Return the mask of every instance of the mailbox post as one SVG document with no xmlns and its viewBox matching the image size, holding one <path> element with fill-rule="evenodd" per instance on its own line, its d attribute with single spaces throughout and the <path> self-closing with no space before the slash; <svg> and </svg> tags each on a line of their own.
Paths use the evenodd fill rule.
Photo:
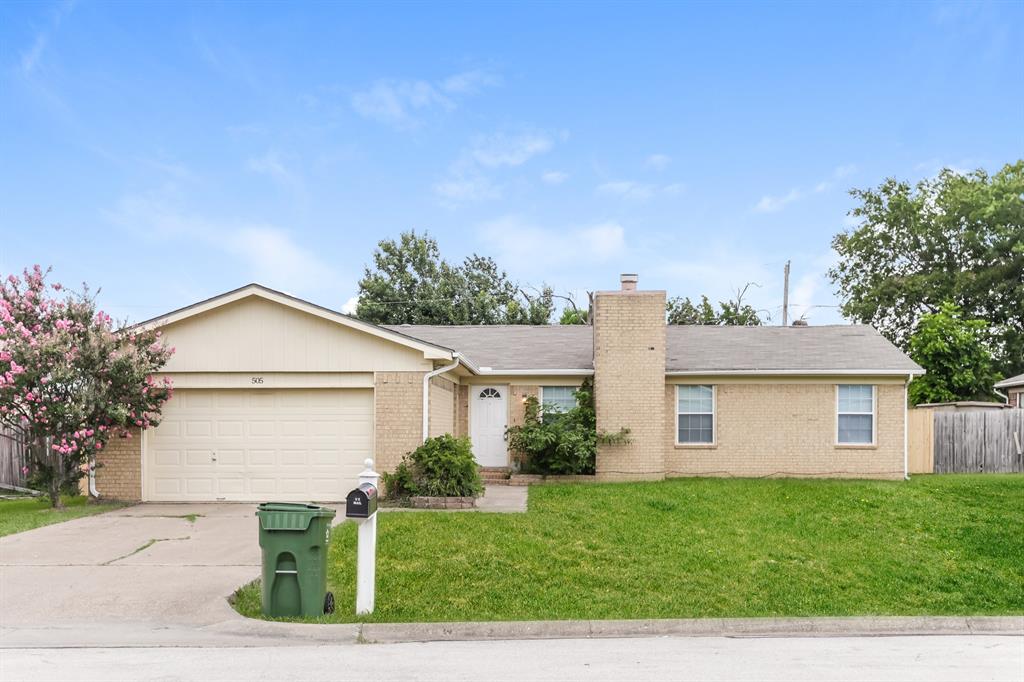
<svg viewBox="0 0 1024 682">
<path fill-rule="evenodd" d="M 374 609 L 377 519 L 378 487 L 379 474 L 373 470 L 373 459 L 366 459 L 364 463 L 365 469 L 359 476 L 359 486 L 348 494 L 346 501 L 346 517 L 355 519 L 359 525 L 358 534 L 356 614 L 360 615 L 372 613 Z"/>
</svg>

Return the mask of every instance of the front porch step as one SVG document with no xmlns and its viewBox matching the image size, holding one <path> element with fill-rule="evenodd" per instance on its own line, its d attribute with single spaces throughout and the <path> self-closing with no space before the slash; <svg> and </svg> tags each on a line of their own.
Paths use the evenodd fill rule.
<svg viewBox="0 0 1024 682">
<path fill-rule="evenodd" d="M 510 469 L 506 467 L 479 467 L 478 469 L 482 480 L 485 485 L 508 485 L 510 473 Z"/>
</svg>

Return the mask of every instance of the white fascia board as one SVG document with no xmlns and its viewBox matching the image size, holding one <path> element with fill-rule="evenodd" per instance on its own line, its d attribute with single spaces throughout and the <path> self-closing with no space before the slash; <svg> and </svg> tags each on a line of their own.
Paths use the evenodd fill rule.
<svg viewBox="0 0 1024 682">
<path fill-rule="evenodd" d="M 590 376 L 594 374 L 594 370 L 590 369 L 499 369 L 484 367 L 477 372 L 480 375 L 534 376 Z"/>
<path fill-rule="evenodd" d="M 801 376 L 893 376 L 922 375 L 926 372 L 922 369 L 911 370 L 873 369 L 814 370 L 776 369 L 778 370 L 699 370 L 667 371 L 665 376 L 690 376 L 743 375 L 766 376 L 788 375 Z"/>
</svg>

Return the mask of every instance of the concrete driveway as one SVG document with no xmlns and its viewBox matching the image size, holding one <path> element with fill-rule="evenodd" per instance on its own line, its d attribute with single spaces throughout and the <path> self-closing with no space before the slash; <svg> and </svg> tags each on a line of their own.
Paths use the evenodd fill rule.
<svg viewBox="0 0 1024 682">
<path fill-rule="evenodd" d="M 260 557 L 254 504 L 144 504 L 0 538 L 0 637 L 7 646 L 13 641 L 64 641 L 71 634 L 87 642 L 98 631 L 138 634 L 169 629 L 191 630 L 223 621 L 239 619 L 225 599 L 243 584 L 259 576 Z"/>
</svg>

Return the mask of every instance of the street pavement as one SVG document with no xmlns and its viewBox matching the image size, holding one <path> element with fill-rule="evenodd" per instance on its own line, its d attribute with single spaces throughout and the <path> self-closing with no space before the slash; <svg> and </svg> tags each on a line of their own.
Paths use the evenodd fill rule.
<svg viewBox="0 0 1024 682">
<path fill-rule="evenodd" d="M 897 680 L 901 682 L 992 681 L 1020 682 L 1024 677 L 1024 637 L 975 636 L 727 638 L 719 637 L 449 642 L 390 644 L 231 648 L 11 649 L 0 651 L 0 678 L 6 682 L 61 680 L 68 682 L 90 682 L 199 680 L 206 682 L 245 680 L 312 682 L 334 680 L 386 682 L 390 680 L 516 680 L 590 680 L 611 682 L 668 680 L 853 681 Z"/>
</svg>

